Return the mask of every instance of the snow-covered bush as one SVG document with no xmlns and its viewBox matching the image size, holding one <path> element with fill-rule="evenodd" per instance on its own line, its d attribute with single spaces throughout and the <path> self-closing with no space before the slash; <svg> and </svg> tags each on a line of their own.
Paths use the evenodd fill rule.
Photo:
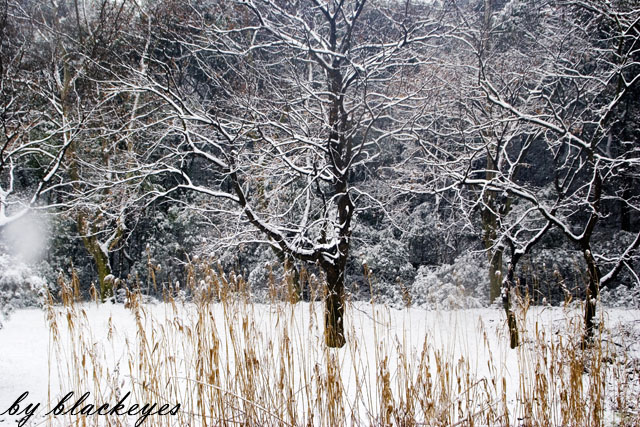
<svg viewBox="0 0 640 427">
<path fill-rule="evenodd" d="M 5 254 L 0 254 L 0 328 L 2 325 L 2 320 L 7 318 L 13 309 L 40 305 L 46 288 L 46 281 L 39 275 L 34 272 L 31 267 L 23 263 L 17 261 L 12 257 Z"/>
<path fill-rule="evenodd" d="M 425 265 L 437 265 L 445 263 L 451 263 L 458 256 L 477 246 L 477 238 L 472 229 L 465 226 L 464 222 L 445 212 L 438 212 L 438 208 L 433 203 L 425 202 L 413 209 L 409 217 L 405 220 L 406 228 L 400 240 L 407 248 L 409 255 L 409 260 L 414 266 Z"/>
<path fill-rule="evenodd" d="M 409 260 L 409 255 L 406 245 L 394 235 L 392 230 L 379 230 L 367 229 L 370 240 L 376 242 L 373 244 L 364 244 L 354 251 L 354 264 L 359 262 L 359 266 L 353 266 L 354 273 L 352 279 L 358 285 L 352 289 L 357 297 L 365 295 L 371 290 L 377 301 L 395 305 L 404 303 L 403 292 L 403 287 L 410 285 L 415 275 L 415 270 Z M 362 264 L 367 265 L 371 274 L 369 278 L 371 289 L 367 289 L 369 285 L 366 280 L 359 279 L 357 273 L 362 274 Z M 354 270 L 359 267 L 360 272 Z"/>
<path fill-rule="evenodd" d="M 248 278 L 248 282 L 253 290 L 259 290 L 268 288 L 270 281 L 270 275 L 276 274 L 280 276 L 278 269 L 279 265 L 276 261 L 271 262 L 267 261 L 262 263 L 255 266 L 250 272 Z"/>
<path fill-rule="evenodd" d="M 420 266 L 410 291 L 413 305 L 429 309 L 455 309 L 481 307 L 488 301 L 487 293 L 488 289 L 488 269 L 484 261 L 485 256 L 480 253 L 469 252 L 456 258 L 453 264 L 444 264 L 436 267 L 428 266 Z"/>
<path fill-rule="evenodd" d="M 149 269 L 153 267 L 157 288 L 151 292 L 160 292 L 163 286 L 169 286 L 173 281 L 183 279 L 188 256 L 192 256 L 196 253 L 193 249 L 205 240 L 200 230 L 194 223 L 193 216 L 187 210 L 177 206 L 172 206 L 165 211 L 160 209 L 149 210 L 145 219 L 146 223 L 142 240 L 145 244 L 131 250 L 131 257 L 134 261 L 131 265 L 128 273 L 127 281 L 134 284 L 138 279 L 143 287 L 148 288 L 152 281 Z"/>
<path fill-rule="evenodd" d="M 618 308 L 629 308 L 640 309 L 640 284 L 636 284 L 633 286 L 629 286 L 621 285 L 611 289 L 606 288 L 601 290 L 601 301 L 604 306 Z"/>
<path fill-rule="evenodd" d="M 630 273 L 629 268 L 627 267 L 620 270 L 617 276 L 609 285 L 609 287 L 601 289 L 601 300 L 602 304 L 609 307 L 624 308 L 640 308 L 640 284 L 635 273 Z M 609 238 L 605 238 L 599 239 L 594 249 L 609 258 L 616 259 L 620 252 L 620 247 L 624 248 L 629 246 L 635 237 L 635 233 L 621 231 L 611 233 Z M 636 252 L 636 256 L 631 258 L 627 263 L 636 273 L 640 267 L 640 256 Z M 612 265 L 608 264 L 607 267 L 612 269 Z"/>
</svg>

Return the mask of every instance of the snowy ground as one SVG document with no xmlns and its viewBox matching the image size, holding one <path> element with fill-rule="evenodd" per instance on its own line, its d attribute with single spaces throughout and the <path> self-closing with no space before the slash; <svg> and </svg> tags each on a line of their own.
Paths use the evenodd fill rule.
<svg viewBox="0 0 640 427">
<path fill-rule="evenodd" d="M 359 378 L 368 377 L 374 394 L 380 371 L 374 364 L 388 354 L 392 382 L 399 376 L 397 358 L 392 349 L 402 347 L 408 358 L 419 358 L 425 342 L 453 363 L 463 364 L 476 376 L 474 381 L 504 379 L 508 404 L 515 404 L 521 385 L 523 353 L 509 349 L 504 313 L 497 309 L 479 309 L 436 312 L 413 309 L 397 310 L 365 304 L 354 304 L 349 307 L 347 328 L 351 339 L 358 339 L 358 348 L 367 350 L 355 354 L 353 345 L 332 352 L 338 357 L 346 396 L 356 399 L 359 392 L 353 384 L 354 369 L 360 369 Z M 64 394 L 73 391 L 78 396 L 87 390 L 73 390 L 73 373 L 67 371 L 68 355 L 56 357 L 45 311 L 33 309 L 15 311 L 0 331 L 0 415 L 0 425 L 16 425 L 16 420 L 25 418 L 24 410 L 28 404 L 40 405 L 25 425 L 40 425 L 46 420 L 54 425 L 65 425 L 67 419 L 43 416 Z M 131 354 L 130 344 L 136 341 L 137 330 L 135 316 L 121 304 L 86 304 L 78 307 L 86 316 L 86 326 L 81 333 L 90 335 L 87 339 L 110 367 L 104 371 L 113 377 L 114 366 Z M 605 309 L 602 318 L 607 329 L 616 332 L 606 338 L 613 354 L 624 354 L 625 359 L 636 360 L 640 357 L 640 310 Z M 529 330 L 523 347 L 540 345 L 533 337 L 542 330 L 551 341 L 572 321 L 579 320 L 580 312 L 576 309 L 531 307 L 525 319 Z M 319 317 L 313 315 L 308 303 L 300 303 L 290 309 L 292 337 L 299 337 L 303 349 L 305 340 L 321 340 L 320 334 Z M 188 305 L 175 309 L 165 304 L 145 305 L 150 321 L 175 323 L 178 316 L 187 325 L 194 310 Z M 278 328 L 274 307 L 267 305 L 251 305 L 252 317 L 263 330 L 258 335 L 268 336 Z M 360 419 L 375 418 L 370 412 L 376 405 L 375 401 L 367 408 L 366 399 L 361 397 L 362 405 L 353 404 L 352 409 Z M 306 364 L 320 363 L 327 353 L 319 349 L 309 352 Z M 20 413 L 12 416 L 8 413 L 13 403 L 25 392 L 29 393 L 20 404 Z M 69 338 L 67 329 L 59 322 L 59 343 L 64 347 Z M 604 423 L 613 425 L 618 422 L 614 410 L 607 409 Z M 117 379 L 125 390 L 133 376 L 121 374 Z M 223 308 L 214 306 L 213 317 L 224 317 Z M 520 409 L 511 409 L 512 416 L 516 419 L 524 417 Z M 175 351 L 176 357 L 190 358 L 187 350 Z M 58 309 L 59 318 L 64 320 L 64 309 Z M 124 424 L 133 424 L 137 418 L 129 418 Z M 478 411 L 487 410 L 480 405 Z M 77 322 L 84 321 L 82 315 Z M 86 402 L 97 400 L 93 397 Z"/>
</svg>

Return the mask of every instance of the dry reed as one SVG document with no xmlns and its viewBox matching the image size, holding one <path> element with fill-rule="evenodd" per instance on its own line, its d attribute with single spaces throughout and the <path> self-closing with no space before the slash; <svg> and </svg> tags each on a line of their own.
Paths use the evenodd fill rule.
<svg viewBox="0 0 640 427">
<path fill-rule="evenodd" d="M 144 421 L 146 425 L 329 425 L 430 425 L 435 426 L 468 425 L 569 425 L 638 424 L 640 403 L 628 376 L 638 381 L 639 364 L 614 344 L 608 331 L 602 329 L 594 347 L 582 350 L 579 310 L 565 309 L 563 322 L 544 322 L 529 313 L 526 303 L 518 311 L 523 343 L 517 350 L 509 350 L 505 324 L 488 326 L 481 320 L 471 327 L 452 313 L 435 313 L 433 322 L 403 323 L 422 319 L 414 308 L 405 310 L 404 317 L 384 305 L 347 302 L 347 346 L 332 350 L 323 345 L 323 302 L 292 303 L 290 279 L 278 284 L 271 278 L 270 305 L 252 303 L 250 286 L 239 276 L 205 265 L 191 265 L 187 272 L 187 283 L 165 291 L 166 302 L 156 305 L 143 304 L 140 292 L 127 290 L 125 305 L 132 321 L 108 318 L 102 340 L 95 337 L 87 313 L 91 306 L 77 303 L 77 277 L 68 284 L 60 280 L 60 304 L 55 305 L 51 296 L 47 310 L 50 329 L 50 375 L 59 375 L 59 389 L 49 391 L 50 402 L 56 402 L 62 390 L 90 391 L 94 402 L 114 402 L 130 390 L 129 403 L 181 404 L 176 416 L 151 415 Z M 50 425 L 133 425 L 139 417 L 67 416 L 49 417 Z M 304 274 L 314 297 L 322 298 L 322 285 L 314 278 Z"/>
</svg>

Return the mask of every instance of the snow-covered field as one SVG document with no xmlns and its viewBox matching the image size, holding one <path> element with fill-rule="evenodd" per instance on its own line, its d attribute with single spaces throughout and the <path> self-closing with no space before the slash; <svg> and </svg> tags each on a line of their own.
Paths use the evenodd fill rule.
<svg viewBox="0 0 640 427">
<path fill-rule="evenodd" d="M 363 303 L 348 304 L 347 313 L 348 344 L 340 349 L 326 349 L 322 343 L 322 305 L 309 303 L 265 305 L 234 301 L 221 304 L 169 303 L 137 305 L 127 308 L 121 304 L 84 304 L 15 311 L 0 333 L 0 425 L 16 425 L 16 419 L 25 421 L 24 425 L 68 425 L 75 416 L 49 413 L 63 399 L 59 412 L 68 412 L 85 391 L 90 394 L 71 412 L 78 413 L 92 403 L 85 418 L 88 425 L 159 425 L 216 425 L 246 421 L 250 424 L 285 425 L 303 424 L 332 425 L 337 421 L 359 425 L 425 423 L 429 425 L 474 424 L 558 425 L 575 422 L 634 425 L 639 419 L 640 311 L 604 308 L 601 318 L 605 325 L 594 350 L 580 351 L 581 312 L 578 308 L 532 307 L 520 315 L 520 325 L 526 324 L 523 343 L 516 351 L 509 348 L 504 312 L 495 308 L 451 311 L 399 310 Z M 179 412 L 148 416 L 136 408 L 128 415 L 121 415 L 134 405 L 154 404 L 168 412 L 180 404 Z M 97 407 L 108 403 L 111 410 L 124 395 L 124 409 L 110 417 L 97 412 Z"/>
</svg>

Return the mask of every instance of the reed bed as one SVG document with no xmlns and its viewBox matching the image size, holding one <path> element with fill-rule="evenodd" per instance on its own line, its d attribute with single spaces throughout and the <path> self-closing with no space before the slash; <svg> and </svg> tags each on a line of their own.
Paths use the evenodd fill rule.
<svg viewBox="0 0 640 427">
<path fill-rule="evenodd" d="M 377 303 L 347 302 L 347 346 L 333 350 L 324 346 L 322 284 L 312 285 L 314 302 L 294 302 L 289 283 L 271 283 L 271 304 L 255 304 L 243 278 L 208 267 L 193 268 L 184 287 L 167 289 L 164 303 L 143 304 L 140 292 L 126 290 L 126 301 L 117 319 L 113 314 L 98 326 L 90 321 L 91 312 L 103 308 L 77 302 L 77 282 L 62 283 L 58 304 L 51 296 L 47 309 L 50 338 L 50 403 L 58 402 L 63 391 L 91 392 L 91 401 L 115 402 L 129 391 L 128 403 L 181 404 L 177 414 L 141 416 L 51 415 L 46 421 L 51 425 L 103 425 L 206 426 L 229 425 L 283 426 L 398 425 L 404 426 L 509 425 L 542 426 L 639 425 L 638 361 L 619 342 L 623 332 L 602 329 L 591 347 L 582 349 L 580 310 L 575 308 L 553 309 L 529 308 L 522 303 L 518 311 L 523 343 L 515 350 L 509 350 L 505 319 L 484 322 L 481 311 L 427 312 L 417 309 L 396 310 Z"/>
</svg>

